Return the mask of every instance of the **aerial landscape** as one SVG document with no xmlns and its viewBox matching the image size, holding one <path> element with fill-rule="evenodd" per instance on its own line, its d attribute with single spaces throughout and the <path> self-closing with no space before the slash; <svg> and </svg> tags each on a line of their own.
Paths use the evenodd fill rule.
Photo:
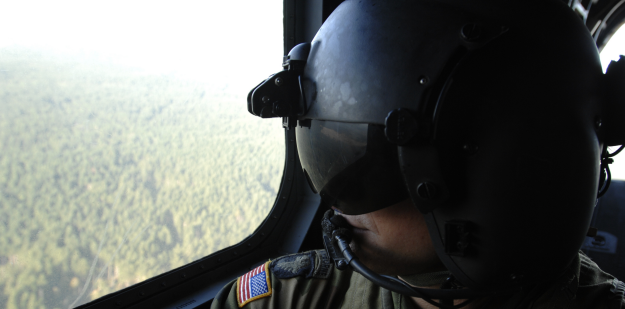
<svg viewBox="0 0 625 309">
<path fill-rule="evenodd" d="M 137 69 L 70 59 L 33 51 L 3 50 L 0 56 L 0 236 L 0 308 L 71 308 L 198 259 L 241 240 L 255 230 L 272 207 L 281 180 L 284 163 L 284 133 L 278 119 L 264 121 L 249 114 L 246 109 L 246 93 L 237 89 L 178 78 L 163 74 L 149 74 Z"/>
</svg>

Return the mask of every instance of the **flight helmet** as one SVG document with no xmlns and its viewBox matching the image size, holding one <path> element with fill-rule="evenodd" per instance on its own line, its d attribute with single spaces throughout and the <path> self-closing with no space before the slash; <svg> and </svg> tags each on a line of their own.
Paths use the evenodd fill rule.
<svg viewBox="0 0 625 309">
<path fill-rule="evenodd" d="M 424 215 L 437 255 L 461 285 L 477 291 L 544 281 L 558 277 L 577 254 L 588 231 L 592 213 L 600 187 L 606 188 L 604 168 L 608 159 L 607 146 L 625 143 L 623 99 L 623 62 L 613 63 L 606 76 L 602 72 L 597 49 L 585 25 L 561 0 L 487 1 L 443 0 L 402 1 L 349 0 L 342 3 L 325 22 L 311 43 L 298 45 L 284 60 L 285 70 L 270 77 L 249 93 L 248 106 L 251 113 L 263 117 L 284 117 L 284 126 L 296 131 L 297 148 L 304 172 L 314 192 L 346 214 L 362 214 L 385 208 L 409 197 Z"/>
</svg>

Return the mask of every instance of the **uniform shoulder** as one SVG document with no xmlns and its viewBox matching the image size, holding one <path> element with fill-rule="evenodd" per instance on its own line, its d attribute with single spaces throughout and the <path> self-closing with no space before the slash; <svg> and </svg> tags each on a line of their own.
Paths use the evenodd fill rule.
<svg viewBox="0 0 625 309">
<path fill-rule="evenodd" d="M 224 287 L 215 298 L 211 307 L 212 309 L 259 308 L 291 308 L 312 305 L 311 301 L 316 302 L 328 300 L 333 302 L 337 300 L 338 290 L 348 287 L 352 271 L 335 271 L 331 261 L 325 250 L 314 250 L 283 256 L 267 262 L 238 278 Z M 306 297 L 310 292 L 318 296 L 326 296 L 317 298 Z"/>
<path fill-rule="evenodd" d="M 599 266 L 587 256 L 580 252 L 579 256 L 580 258 L 579 285 L 577 296 L 579 302 L 589 306 L 583 308 L 596 308 L 590 304 L 605 304 L 606 308 L 625 308 L 625 284 L 613 276 L 601 270 Z"/>
<path fill-rule="evenodd" d="M 281 279 L 287 279 L 299 276 L 305 276 L 305 278 L 315 278 L 326 279 L 330 277 L 334 268 L 328 254 L 325 250 L 314 250 L 280 257 L 271 262 L 269 269 L 276 278 Z"/>
</svg>

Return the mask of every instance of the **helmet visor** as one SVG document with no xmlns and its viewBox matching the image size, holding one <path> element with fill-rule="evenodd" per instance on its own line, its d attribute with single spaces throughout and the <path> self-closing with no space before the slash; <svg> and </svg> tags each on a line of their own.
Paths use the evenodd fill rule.
<svg viewBox="0 0 625 309">
<path fill-rule="evenodd" d="M 296 127 L 296 136 L 297 146 L 301 163 L 312 190 L 320 194 L 323 200 L 346 214 L 356 215 L 375 211 L 397 203 L 407 198 L 408 194 L 398 165 L 397 146 L 388 142 L 384 134 L 384 126 L 378 125 L 315 120 L 310 120 L 309 125 Z"/>
</svg>

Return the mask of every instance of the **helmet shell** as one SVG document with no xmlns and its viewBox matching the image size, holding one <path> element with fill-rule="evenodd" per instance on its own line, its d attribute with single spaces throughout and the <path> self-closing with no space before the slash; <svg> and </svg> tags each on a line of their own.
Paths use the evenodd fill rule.
<svg viewBox="0 0 625 309">
<path fill-rule="evenodd" d="M 425 214 L 430 234 L 440 259 L 465 286 L 480 289 L 552 279 L 561 273 L 577 253 L 587 232 L 597 193 L 601 147 L 596 125 L 603 115 L 598 93 L 602 72 L 596 47 L 587 29 L 575 14 L 560 1 L 401 1 L 348 0 L 341 4 L 327 20 L 314 38 L 303 78 L 308 112 L 300 118 L 351 123 L 384 124 L 388 113 L 399 108 L 412 111 L 420 121 L 430 126 L 426 136 L 410 144 L 397 147 L 405 184 L 415 205 Z M 426 182 L 438 187 L 444 196 L 428 200 L 418 193 L 417 187 Z"/>
</svg>

